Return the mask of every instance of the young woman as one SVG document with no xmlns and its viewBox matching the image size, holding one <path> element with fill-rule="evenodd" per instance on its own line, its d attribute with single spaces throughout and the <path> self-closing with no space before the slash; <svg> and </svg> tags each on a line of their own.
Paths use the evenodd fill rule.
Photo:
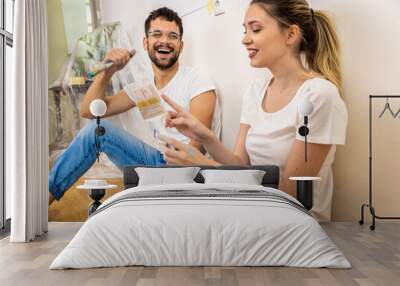
<svg viewBox="0 0 400 286">
<path fill-rule="evenodd" d="M 214 160 L 204 156 L 194 148 L 166 137 L 165 142 L 175 147 L 164 149 L 164 159 L 171 164 L 241 164 L 245 165 L 272 164 L 278 165 L 281 170 L 280 189 L 295 196 L 295 184 L 288 179 L 292 176 L 319 176 L 322 180 L 314 185 L 314 206 L 312 211 L 319 220 L 330 220 L 333 183 L 331 167 L 337 144 L 344 144 L 347 124 L 347 112 L 345 104 L 341 98 L 342 86 L 339 56 L 339 45 L 337 36 L 327 15 L 321 11 L 313 11 L 305 0 L 253 0 L 246 13 L 244 24 L 245 34 L 242 42 L 248 51 L 251 66 L 259 68 L 268 68 L 272 75 L 251 83 L 243 98 L 242 111 L 239 132 L 233 152 L 229 151 L 215 136 L 211 131 L 167 97 L 163 99 L 174 108 L 176 112 L 171 112 L 167 120 L 167 127 L 176 127 L 181 133 L 203 144 Z M 298 129 L 303 123 L 303 119 L 298 112 L 298 106 L 305 98 L 313 104 L 314 110 L 309 116 L 308 161 L 304 161 L 304 138 L 298 134 Z"/>
</svg>

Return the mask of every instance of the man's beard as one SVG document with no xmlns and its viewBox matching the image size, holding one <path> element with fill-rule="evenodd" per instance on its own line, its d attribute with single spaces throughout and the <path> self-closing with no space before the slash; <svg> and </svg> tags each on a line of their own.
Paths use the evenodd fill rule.
<svg viewBox="0 0 400 286">
<path fill-rule="evenodd" d="M 153 51 L 148 50 L 148 53 L 149 57 L 154 65 L 158 67 L 159 69 L 164 70 L 171 68 L 178 60 L 180 55 L 180 52 L 173 52 L 172 51 L 173 55 L 171 58 L 170 57 L 166 63 L 164 63 L 157 59 L 156 55 L 155 55 L 157 51 L 156 50 L 155 48 L 151 50 Z"/>
</svg>

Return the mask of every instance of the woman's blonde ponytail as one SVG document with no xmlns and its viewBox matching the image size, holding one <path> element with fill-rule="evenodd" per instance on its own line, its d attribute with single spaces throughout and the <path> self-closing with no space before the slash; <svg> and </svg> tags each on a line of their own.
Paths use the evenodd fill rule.
<svg viewBox="0 0 400 286">
<path fill-rule="evenodd" d="M 313 23 L 315 26 L 315 42 L 310 45 L 310 49 L 305 49 L 306 58 L 310 68 L 314 71 L 320 74 L 337 86 L 342 95 L 342 77 L 341 73 L 340 50 L 339 41 L 330 19 L 323 11 L 312 11 Z"/>
<path fill-rule="evenodd" d="M 300 47 L 300 52 L 305 54 L 308 66 L 311 71 L 319 74 L 336 85 L 342 95 L 342 81 L 340 57 L 340 47 L 337 35 L 334 29 L 332 22 L 325 12 L 319 10 L 315 11 L 310 8 L 306 0 L 252 0 L 251 5 L 255 4 L 261 7 L 271 16 L 277 20 L 282 27 L 289 27 L 292 25 L 298 25 L 302 32 L 303 38 Z"/>
</svg>

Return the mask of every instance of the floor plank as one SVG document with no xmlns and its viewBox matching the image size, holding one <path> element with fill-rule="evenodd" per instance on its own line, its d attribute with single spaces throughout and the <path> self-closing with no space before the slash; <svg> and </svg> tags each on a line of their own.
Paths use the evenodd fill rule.
<svg viewBox="0 0 400 286">
<path fill-rule="evenodd" d="M 125 285 L 148 286 L 178 286 L 182 285 L 205 286 L 227 285 L 232 286 L 296 285 L 315 286 L 323 285 L 388 286 L 400 285 L 400 222 L 392 221 L 379 222 L 375 231 L 371 232 L 367 226 L 360 226 L 355 223 L 325 223 L 321 225 L 331 238 L 345 254 L 352 264 L 353 268 L 348 270 L 336 269 L 314 269 L 279 267 L 128 267 L 74 270 L 64 270 L 50 271 L 48 267 L 57 254 L 63 249 L 79 229 L 82 223 L 74 223 L 50 222 L 49 227 L 49 233 L 28 244 L 10 244 L 8 237 L 0 241 L 0 285 L 4 286 L 13 285 L 65 285 L 69 286 L 76 285 Z"/>
<path fill-rule="evenodd" d="M 60 222 L 83 222 L 87 220 L 88 214 L 88 207 L 93 201 L 89 196 L 87 190 L 76 189 L 78 185 L 84 184 L 85 178 L 81 177 L 77 182 L 66 191 L 64 195 L 60 201 L 55 200 L 50 206 L 48 211 L 49 221 Z M 113 184 L 118 186 L 114 189 L 107 190 L 105 196 L 101 201 L 103 201 L 114 194 L 123 190 L 123 185 L 122 178 L 110 178 L 106 180 L 109 184 Z"/>
</svg>

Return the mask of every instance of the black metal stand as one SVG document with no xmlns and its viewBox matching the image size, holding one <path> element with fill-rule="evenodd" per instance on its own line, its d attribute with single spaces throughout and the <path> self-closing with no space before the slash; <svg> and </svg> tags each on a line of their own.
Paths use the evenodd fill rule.
<svg viewBox="0 0 400 286">
<path fill-rule="evenodd" d="M 307 127 L 308 123 L 308 116 L 304 116 L 304 125 L 300 127 L 298 131 L 301 136 L 305 138 L 305 162 L 307 162 L 307 136 L 309 133 L 309 128 Z"/>
<path fill-rule="evenodd" d="M 104 135 L 106 131 L 104 127 L 100 125 L 100 117 L 96 117 L 96 123 L 97 125 L 95 131 L 95 146 L 96 158 L 99 163 L 99 158 L 100 154 L 102 151 L 100 143 L 100 139 L 99 137 Z"/>
<path fill-rule="evenodd" d="M 313 183 L 314 181 L 318 181 L 321 179 L 318 177 L 310 177 L 302 176 L 300 177 L 289 177 L 289 180 L 296 181 L 296 191 L 297 199 L 307 210 L 311 210 L 313 206 Z"/>
<path fill-rule="evenodd" d="M 297 183 L 297 200 L 300 201 L 307 210 L 311 210 L 313 206 L 313 181 L 311 180 L 298 180 Z"/>
<path fill-rule="evenodd" d="M 364 224 L 364 209 L 365 207 L 369 208 L 372 218 L 372 225 L 370 225 L 370 230 L 375 230 L 375 223 L 376 219 L 389 220 L 400 219 L 400 217 L 388 217 L 380 216 L 376 215 L 375 208 L 374 210 L 372 199 L 372 100 L 375 98 L 400 98 L 400 95 L 370 95 L 369 98 L 369 204 L 362 204 L 361 209 L 361 218 L 359 222 L 360 226 Z"/>
<path fill-rule="evenodd" d="M 90 215 L 96 211 L 96 210 L 101 204 L 100 200 L 104 197 L 105 193 L 105 189 L 91 189 L 90 188 L 89 193 L 90 198 L 94 200 L 89 206 L 88 211 L 88 216 L 92 216 Z"/>
</svg>

